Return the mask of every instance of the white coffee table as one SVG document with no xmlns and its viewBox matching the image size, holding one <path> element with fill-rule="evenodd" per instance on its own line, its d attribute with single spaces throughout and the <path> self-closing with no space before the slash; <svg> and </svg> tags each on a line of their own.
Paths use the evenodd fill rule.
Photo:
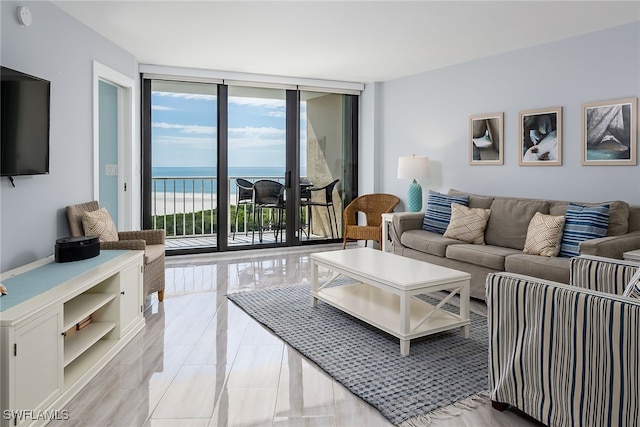
<svg viewBox="0 0 640 427">
<path fill-rule="evenodd" d="M 315 308 L 319 299 L 400 339 L 400 350 L 403 357 L 409 354 L 410 340 L 450 329 L 460 328 L 464 338 L 469 338 L 469 293 L 470 274 L 389 253 L 365 247 L 361 248 L 315 253 L 311 254 L 312 272 L 312 306 Z M 432 293 L 443 290 L 450 291 L 449 295 L 435 306 L 415 297 L 416 295 Z M 441 307 L 456 294 L 460 295 L 459 313 L 448 312 Z M 358 280 L 359 283 L 331 287 L 328 285 L 341 275 Z M 334 272 L 331 279 L 319 287 L 318 280 L 319 266 Z"/>
</svg>

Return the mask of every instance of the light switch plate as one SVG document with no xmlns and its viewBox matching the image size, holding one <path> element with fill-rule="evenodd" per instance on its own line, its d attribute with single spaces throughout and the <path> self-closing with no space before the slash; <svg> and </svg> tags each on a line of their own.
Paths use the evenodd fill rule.
<svg viewBox="0 0 640 427">
<path fill-rule="evenodd" d="M 118 166 L 116 165 L 112 165 L 112 164 L 110 165 L 106 165 L 106 175 L 109 176 L 117 176 L 118 174 Z"/>
</svg>

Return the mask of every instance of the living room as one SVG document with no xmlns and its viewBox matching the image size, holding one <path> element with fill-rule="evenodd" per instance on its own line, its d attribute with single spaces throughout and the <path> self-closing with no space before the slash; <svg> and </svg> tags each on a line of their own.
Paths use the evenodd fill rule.
<svg viewBox="0 0 640 427">
<path fill-rule="evenodd" d="M 556 40 L 543 39 L 534 45 L 386 81 L 366 81 L 360 99 L 359 194 L 383 192 L 397 195 L 405 201 L 408 181 L 397 178 L 397 157 L 413 154 L 430 156 L 430 175 L 421 182 L 423 189 L 445 192 L 452 188 L 472 193 L 587 202 L 623 200 L 633 205 L 640 205 L 640 169 L 636 166 L 598 166 L 581 164 L 581 110 L 584 103 L 640 96 L 640 18 L 637 2 L 593 2 L 598 7 L 620 8 L 625 19 L 599 28 L 597 20 L 607 21 L 605 14 L 596 17 L 593 31 Z M 93 199 L 93 60 L 135 80 L 136 101 L 140 92 L 139 61 L 134 55 L 80 23 L 51 2 L 2 2 L 1 6 L 2 65 L 51 81 L 51 171 L 48 175 L 15 178 L 15 189 L 5 177 L 0 183 L 0 271 L 6 271 L 52 254 L 55 239 L 69 235 L 63 207 Z M 517 134 L 519 112 L 530 109 L 562 106 L 563 133 L 562 164 L 557 166 L 525 167 L 518 164 Z M 504 111 L 504 165 L 469 165 L 469 115 Z M 141 177 L 134 176 L 133 228 L 139 228 Z M 19 5 L 29 6 L 34 22 L 30 27 L 19 27 L 14 10 Z M 133 113 L 135 141 L 140 140 L 140 115 L 138 109 Z M 517 4 L 510 4 L 505 13 L 515 22 L 519 20 Z M 134 146 L 134 170 L 139 171 L 140 147 Z M 588 9 L 592 2 L 579 2 Z"/>
</svg>

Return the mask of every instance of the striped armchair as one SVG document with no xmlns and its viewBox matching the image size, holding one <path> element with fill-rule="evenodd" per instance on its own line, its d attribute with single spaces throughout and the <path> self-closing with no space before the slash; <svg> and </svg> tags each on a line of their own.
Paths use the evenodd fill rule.
<svg viewBox="0 0 640 427">
<path fill-rule="evenodd" d="M 640 371 L 638 362 L 640 354 L 640 300 L 622 296 L 622 292 L 640 265 L 631 262 L 604 258 L 581 256 L 571 260 L 571 284 L 566 285 L 530 277 L 506 273 L 492 273 L 487 276 L 486 286 L 489 335 L 489 390 L 494 409 L 503 410 L 512 405 L 548 426 L 640 426 Z"/>
</svg>

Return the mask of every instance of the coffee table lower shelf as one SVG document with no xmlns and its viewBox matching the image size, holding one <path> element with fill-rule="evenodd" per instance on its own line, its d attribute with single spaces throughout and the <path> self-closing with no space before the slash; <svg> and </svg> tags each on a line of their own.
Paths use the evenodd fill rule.
<svg viewBox="0 0 640 427">
<path fill-rule="evenodd" d="M 315 293 L 312 292 L 312 297 L 327 303 L 401 340 L 401 353 L 406 356 L 409 351 L 409 340 L 451 329 L 470 325 L 470 319 L 463 319 L 458 315 L 435 307 L 425 301 L 414 297 L 410 297 L 409 324 L 408 333 L 402 334 L 401 329 L 400 296 L 364 283 L 353 284 L 324 288 Z"/>
</svg>

